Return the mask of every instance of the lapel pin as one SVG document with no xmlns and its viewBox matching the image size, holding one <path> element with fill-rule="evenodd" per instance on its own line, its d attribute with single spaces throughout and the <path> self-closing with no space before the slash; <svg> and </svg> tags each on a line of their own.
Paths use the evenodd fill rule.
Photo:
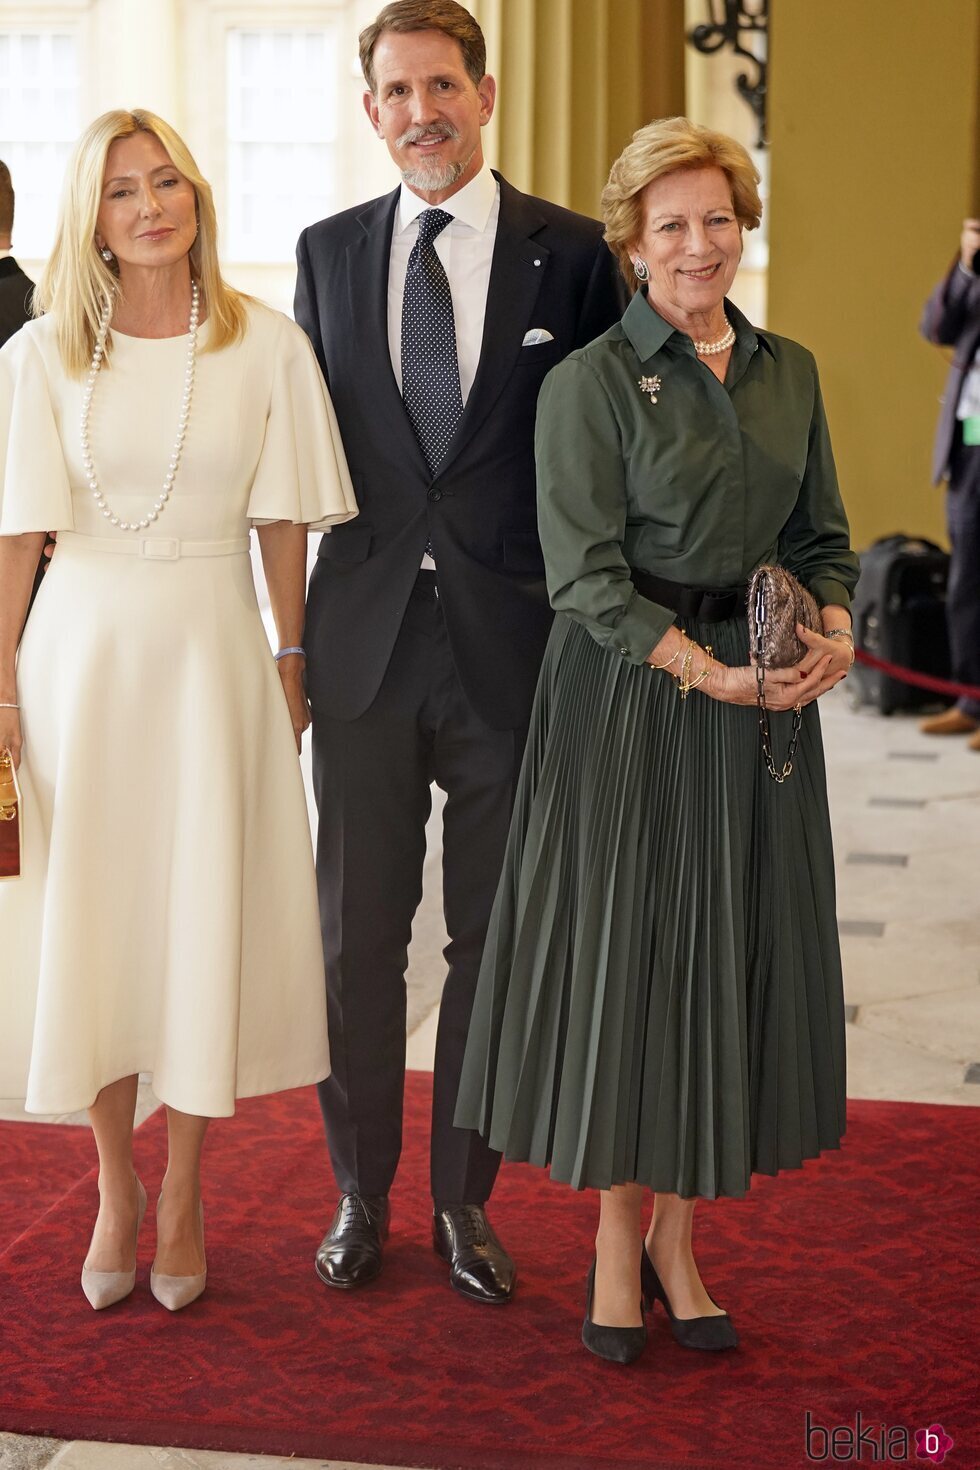
<svg viewBox="0 0 980 1470">
<path fill-rule="evenodd" d="M 648 376 L 644 375 L 638 380 L 638 384 L 642 392 L 649 395 L 651 403 L 655 404 L 658 400 L 657 396 L 661 388 L 661 377 L 657 375 Z"/>
</svg>

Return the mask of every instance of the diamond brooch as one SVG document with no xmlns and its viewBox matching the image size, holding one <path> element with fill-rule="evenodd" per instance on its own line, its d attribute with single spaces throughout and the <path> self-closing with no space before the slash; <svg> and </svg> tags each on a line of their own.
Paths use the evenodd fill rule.
<svg viewBox="0 0 980 1470">
<path fill-rule="evenodd" d="M 638 384 L 642 392 L 648 395 L 651 403 L 655 404 L 658 400 L 657 396 L 661 388 L 661 377 L 658 375 L 648 376 L 644 375 L 638 380 Z"/>
</svg>

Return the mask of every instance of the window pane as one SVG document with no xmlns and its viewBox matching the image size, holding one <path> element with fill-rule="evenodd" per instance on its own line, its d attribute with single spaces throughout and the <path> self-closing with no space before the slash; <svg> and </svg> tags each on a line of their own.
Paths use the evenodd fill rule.
<svg viewBox="0 0 980 1470">
<path fill-rule="evenodd" d="M 328 84 L 339 68 L 337 28 L 330 26 L 319 29 L 234 30 L 229 33 L 226 63 L 228 154 L 226 255 L 231 259 L 270 262 L 292 262 L 297 236 L 303 227 L 329 213 L 334 206 L 337 126 L 336 89 Z"/>
<path fill-rule="evenodd" d="M 79 130 L 79 49 L 77 36 L 71 32 L 0 30 L 0 156 L 11 170 L 16 202 L 14 249 L 23 258 L 45 258 L 51 250 L 66 161 Z"/>
</svg>

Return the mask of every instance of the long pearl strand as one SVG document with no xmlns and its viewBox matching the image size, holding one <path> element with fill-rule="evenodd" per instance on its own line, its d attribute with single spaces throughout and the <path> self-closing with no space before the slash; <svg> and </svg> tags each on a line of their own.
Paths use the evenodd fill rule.
<svg viewBox="0 0 980 1470">
<path fill-rule="evenodd" d="M 695 352 L 699 356 L 709 356 L 719 354 L 727 350 L 733 345 L 736 339 L 735 328 L 729 323 L 724 334 L 713 342 L 701 339 L 694 339 Z"/>
<path fill-rule="evenodd" d="M 103 307 L 91 364 L 84 389 L 80 428 L 82 461 L 87 483 L 102 514 L 111 525 L 125 531 L 136 532 L 147 529 L 158 517 L 168 502 L 178 469 L 189 419 L 193 395 L 200 296 L 198 283 L 193 281 L 191 291 L 191 307 L 189 325 L 189 342 L 176 439 L 161 493 L 146 516 L 137 521 L 125 521 L 114 513 L 99 484 L 91 451 L 89 424 L 95 383 L 104 358 L 105 348 L 114 302 L 108 297 Z"/>
</svg>

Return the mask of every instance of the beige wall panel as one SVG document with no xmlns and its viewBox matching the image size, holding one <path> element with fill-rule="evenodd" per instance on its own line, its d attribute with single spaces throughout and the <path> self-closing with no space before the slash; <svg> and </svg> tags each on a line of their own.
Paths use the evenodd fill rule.
<svg viewBox="0 0 980 1470">
<path fill-rule="evenodd" d="M 977 95 L 980 88 L 980 9 L 975 0 L 950 0 L 923 6 L 919 0 L 822 0 L 817 4 L 774 0 L 771 45 L 772 194 L 770 208 L 769 320 L 773 329 L 805 343 L 817 355 L 841 478 L 856 545 L 896 530 L 942 537 L 942 496 L 929 485 L 929 454 L 946 367 L 942 353 L 918 337 L 918 323 L 926 296 L 955 254 L 962 219 L 975 200 Z"/>
</svg>

